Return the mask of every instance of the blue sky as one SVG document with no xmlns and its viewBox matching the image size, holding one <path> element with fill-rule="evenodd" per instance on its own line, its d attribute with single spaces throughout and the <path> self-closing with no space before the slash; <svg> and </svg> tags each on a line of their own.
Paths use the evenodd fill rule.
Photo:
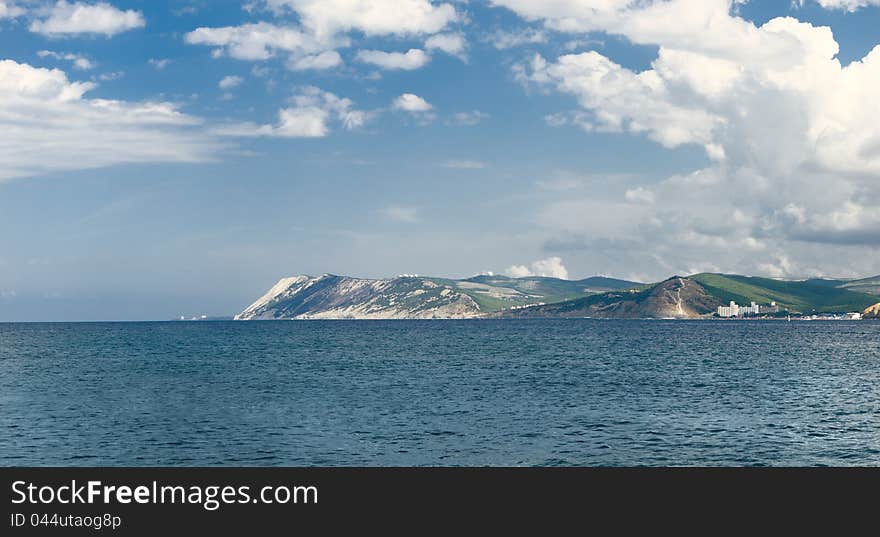
<svg viewBox="0 0 880 537">
<path fill-rule="evenodd" d="M 851 277 L 880 273 L 879 121 L 880 54 L 868 55 L 880 41 L 880 10 L 872 0 L 770 1 L 682 0 L 428 1 L 345 0 L 167 1 L 92 2 L 0 1 L 0 93 L 0 320 L 166 319 L 182 315 L 236 313 L 284 275 L 333 273 L 382 278 L 404 273 L 464 277 L 487 271 L 579 278 L 599 274 L 649 281 L 698 271 L 723 271 L 791 278 L 818 276 Z"/>
</svg>

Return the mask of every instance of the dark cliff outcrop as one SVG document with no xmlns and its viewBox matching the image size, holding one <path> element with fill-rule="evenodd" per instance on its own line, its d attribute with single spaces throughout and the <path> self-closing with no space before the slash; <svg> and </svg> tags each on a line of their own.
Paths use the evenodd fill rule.
<svg viewBox="0 0 880 537">
<path fill-rule="evenodd" d="M 713 296 L 700 284 L 690 279 L 682 277 L 674 277 L 660 283 L 640 290 L 604 293 L 580 299 L 501 312 L 500 317 L 531 317 L 535 318 L 566 317 L 583 317 L 617 319 L 647 318 L 652 319 L 674 318 L 679 319 L 698 318 L 712 315 L 722 303 L 719 299 Z"/>
</svg>

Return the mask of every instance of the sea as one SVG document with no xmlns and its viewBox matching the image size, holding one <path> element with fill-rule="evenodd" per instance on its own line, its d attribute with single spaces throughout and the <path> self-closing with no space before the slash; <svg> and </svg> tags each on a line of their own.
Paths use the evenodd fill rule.
<svg viewBox="0 0 880 537">
<path fill-rule="evenodd" d="M 0 324 L 0 466 L 11 466 L 841 466 L 880 465 L 880 322 L 814 321 L 614 321 L 573 319 L 559 320 L 187 322 Z"/>
</svg>

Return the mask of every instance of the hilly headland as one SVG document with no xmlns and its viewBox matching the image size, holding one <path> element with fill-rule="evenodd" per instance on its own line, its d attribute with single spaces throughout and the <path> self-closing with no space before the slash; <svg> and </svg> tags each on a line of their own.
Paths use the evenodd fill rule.
<svg viewBox="0 0 880 537">
<path fill-rule="evenodd" d="M 789 317 L 877 318 L 880 314 L 880 277 L 851 280 L 812 279 L 806 280 L 784 280 L 724 274 L 705 273 L 686 276 L 674 276 L 661 282 L 645 283 L 599 276 L 578 280 L 538 277 L 515 278 L 498 275 L 481 275 L 463 279 L 454 279 L 408 275 L 385 279 L 370 279 L 326 274 L 316 277 L 304 275 L 283 278 L 236 316 L 236 320 L 379 319 L 565 318 L 648 319 L 772 318 Z"/>
</svg>

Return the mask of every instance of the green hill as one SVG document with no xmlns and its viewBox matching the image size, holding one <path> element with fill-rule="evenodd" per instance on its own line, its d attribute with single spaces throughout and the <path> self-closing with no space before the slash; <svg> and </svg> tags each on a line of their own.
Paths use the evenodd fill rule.
<svg viewBox="0 0 880 537">
<path fill-rule="evenodd" d="M 700 284 L 688 278 L 673 277 L 663 282 L 626 290 L 606 292 L 567 301 L 498 312 L 496 316 L 504 318 L 589 318 L 612 319 L 683 319 L 700 318 L 713 314 L 722 302 L 711 294 Z"/>
<path fill-rule="evenodd" d="M 499 275 L 481 275 L 466 279 L 459 280 L 432 278 L 437 283 L 451 286 L 473 298 L 484 312 L 492 312 L 513 307 L 541 303 L 556 303 L 601 293 L 639 287 L 640 283 L 605 277 L 593 277 L 581 280 L 565 280 L 547 277 L 533 277 L 515 278 Z"/>
<path fill-rule="evenodd" d="M 788 281 L 765 278 L 718 274 L 699 274 L 690 277 L 702 285 L 713 295 L 725 302 L 733 300 L 740 304 L 747 304 L 753 301 L 760 304 L 775 302 L 782 307 L 791 311 L 808 313 L 813 312 L 838 312 L 861 311 L 877 302 L 876 296 L 836 286 L 851 284 L 827 280 Z"/>
<path fill-rule="evenodd" d="M 818 286 L 826 287 L 830 287 L 834 288 L 843 287 L 850 282 L 850 280 L 830 279 L 817 278 L 815 279 L 811 279 L 803 280 L 802 283 Z"/>
<path fill-rule="evenodd" d="M 880 276 L 876 276 L 857 280 L 852 280 L 842 283 L 839 287 L 853 291 L 875 295 L 880 295 Z"/>
</svg>

